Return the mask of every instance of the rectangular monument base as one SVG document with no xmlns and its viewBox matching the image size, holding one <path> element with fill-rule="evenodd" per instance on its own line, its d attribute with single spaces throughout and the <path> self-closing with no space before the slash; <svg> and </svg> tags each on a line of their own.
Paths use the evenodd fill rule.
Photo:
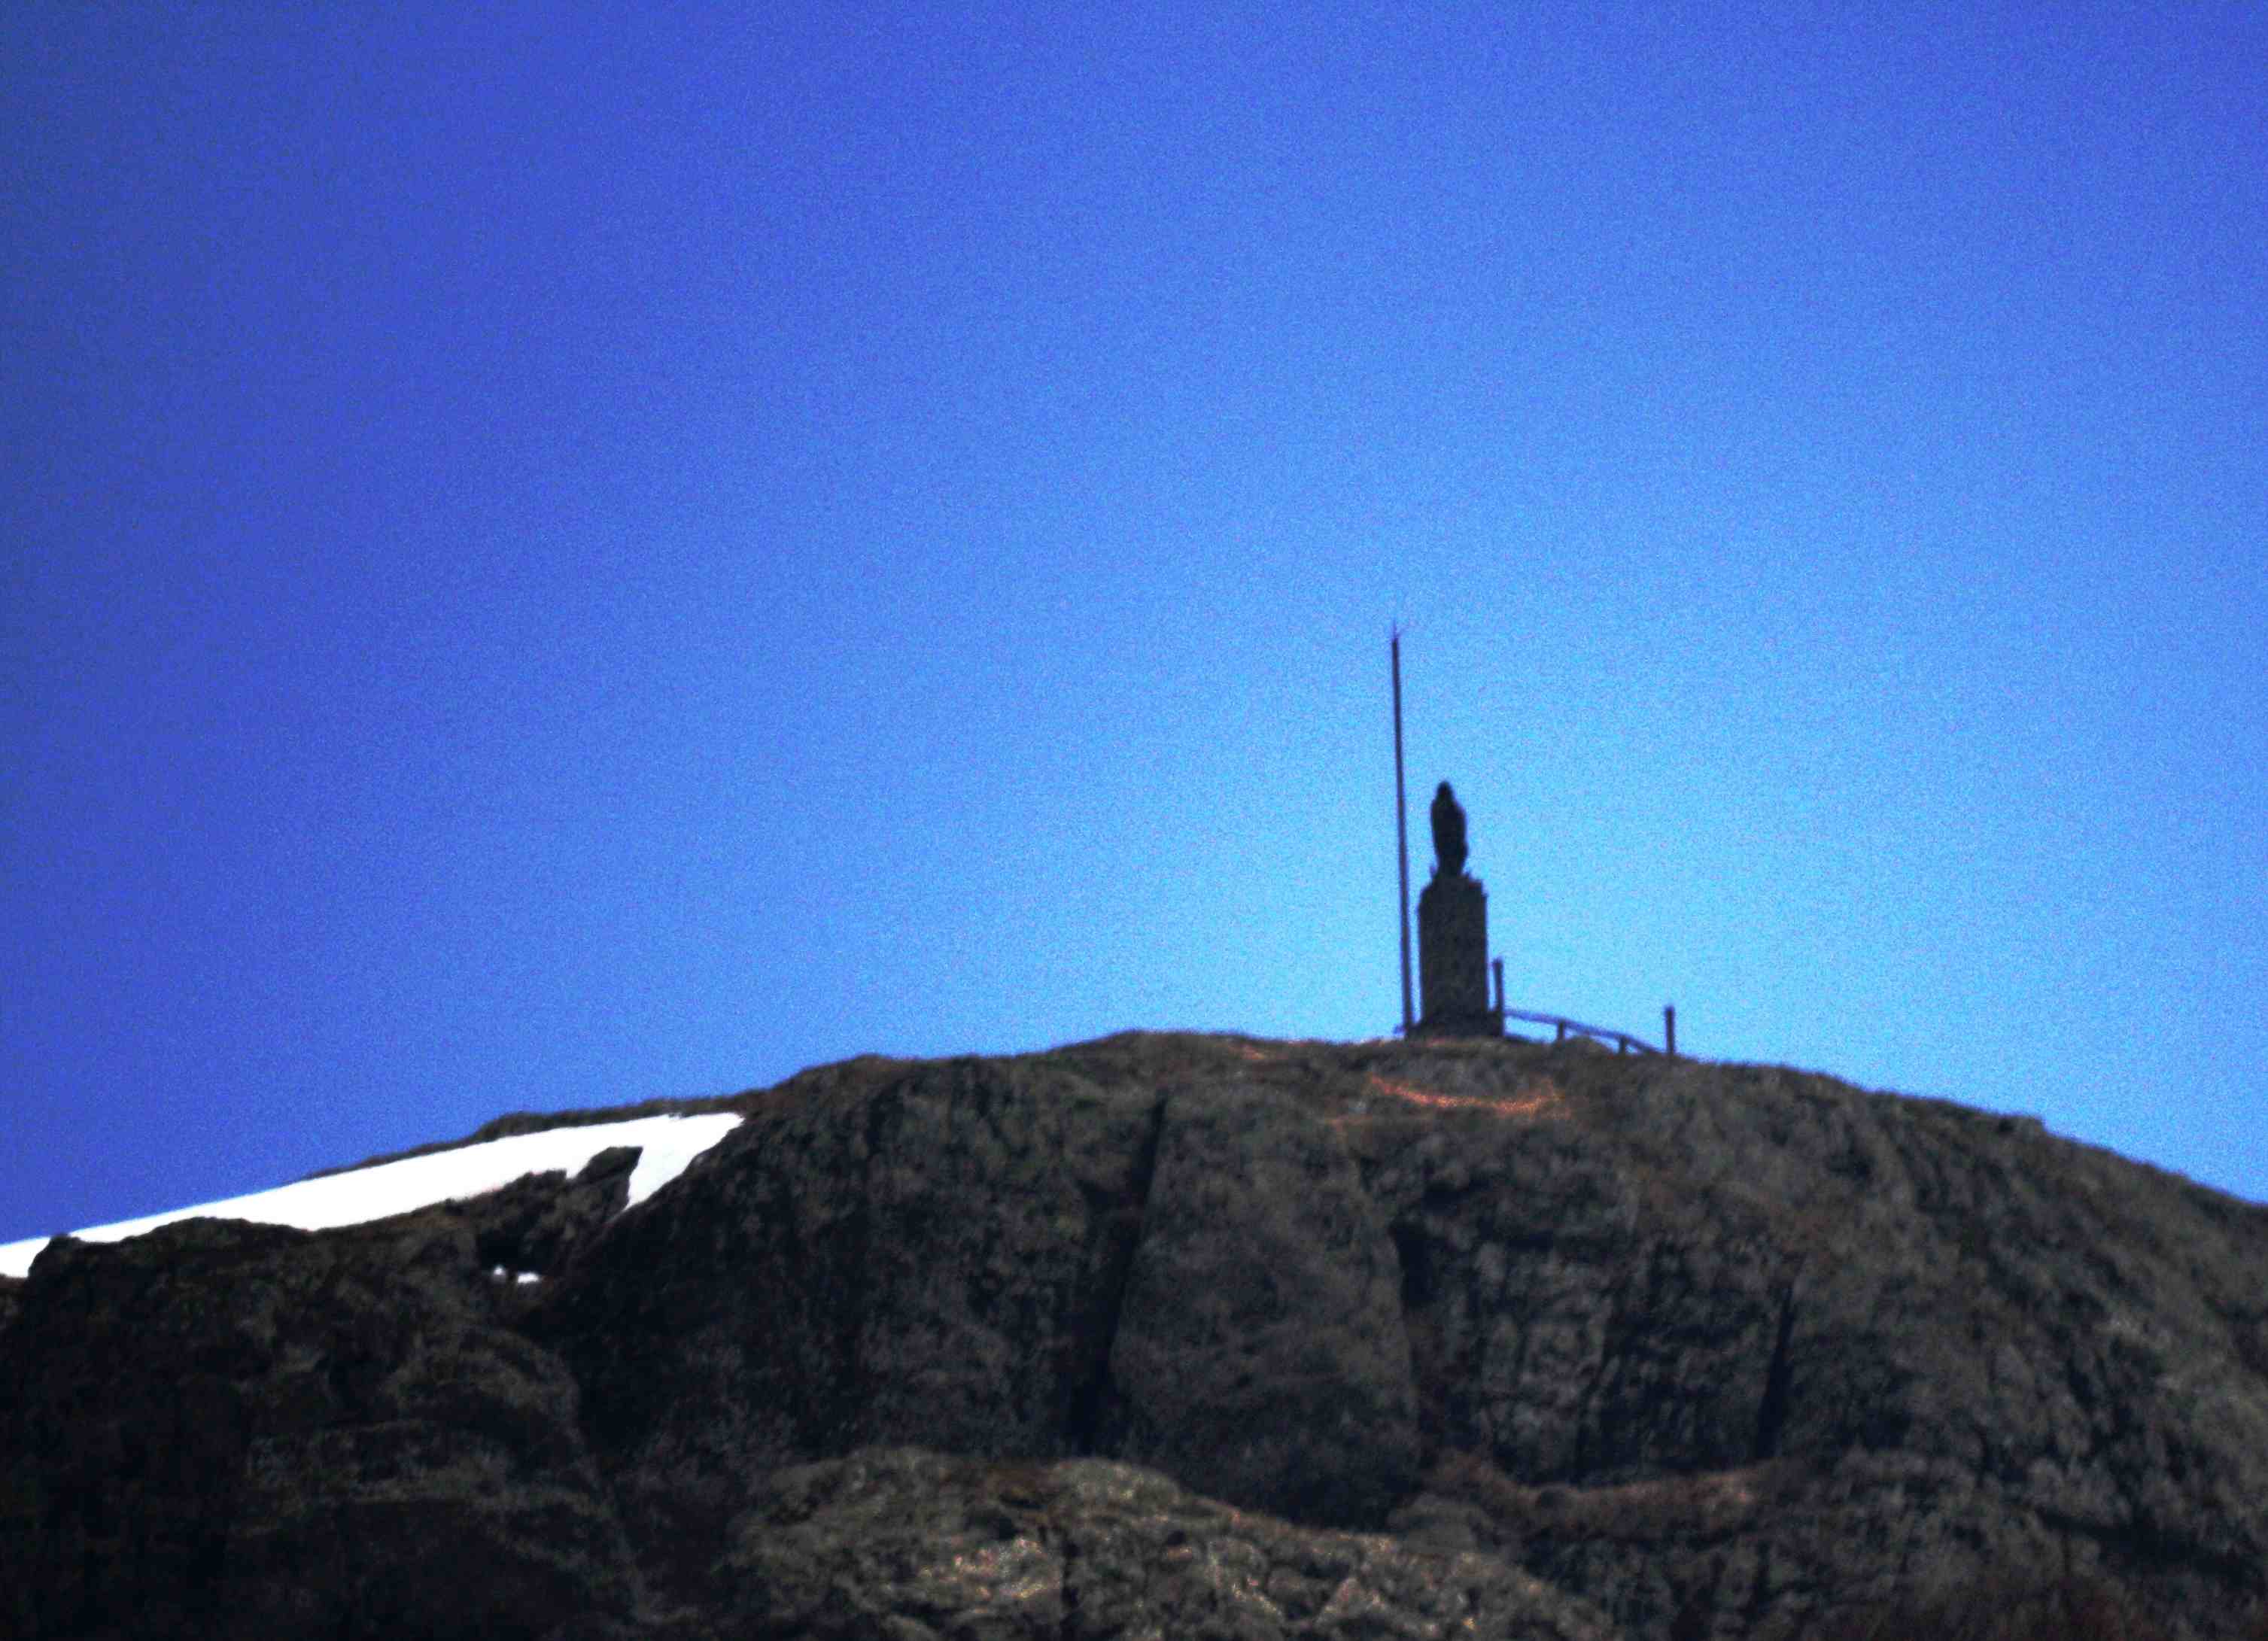
<svg viewBox="0 0 2268 1641">
<path fill-rule="evenodd" d="M 1478 881 L 1461 872 L 1452 874 L 1437 873 L 1420 895 L 1418 915 L 1424 1011 L 1411 1034 L 1431 1036 L 1501 1036 L 1502 1021 L 1489 997 L 1485 890 Z"/>
<path fill-rule="evenodd" d="M 1456 1038 L 1503 1037 L 1505 1034 L 1503 1020 L 1492 1012 L 1478 1014 L 1446 1015 L 1421 1019 L 1410 1027 L 1408 1035 L 1412 1038 Z"/>
</svg>

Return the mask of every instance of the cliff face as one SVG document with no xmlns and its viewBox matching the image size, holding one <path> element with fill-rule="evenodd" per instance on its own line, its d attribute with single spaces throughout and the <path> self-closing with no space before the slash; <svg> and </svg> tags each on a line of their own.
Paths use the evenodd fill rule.
<svg viewBox="0 0 2268 1641">
<path fill-rule="evenodd" d="M 1137 1034 L 1017 1059 L 847 1063 L 736 1100 L 745 1122 L 654 1198 L 617 1216 L 627 1154 L 373 1226 L 314 1234 L 196 1220 L 119 1246 L 57 1243 L 0 1306 L 0 1633 L 47 1635 L 1240 1636 L 1801 1637 L 1862 1632 L 1873 1615 L 1990 1589 L 2008 1609 L 2084 1590 L 2134 1635 L 2240 1637 L 2268 1593 L 2268 1211 L 2005 1119 L 1787 1072 L 1506 1041 L 1343 1046 Z M 499 1284 L 497 1264 L 546 1278 Z"/>
</svg>

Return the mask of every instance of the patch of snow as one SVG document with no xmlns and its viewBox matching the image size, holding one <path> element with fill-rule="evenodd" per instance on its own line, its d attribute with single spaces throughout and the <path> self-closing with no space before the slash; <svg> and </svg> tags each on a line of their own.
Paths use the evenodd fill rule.
<svg viewBox="0 0 2268 1641">
<path fill-rule="evenodd" d="M 600 1151 L 626 1144 L 640 1148 L 629 1183 L 629 1204 L 635 1205 L 652 1196 L 742 1121 L 735 1113 L 665 1115 L 519 1135 L 294 1183 L 254 1194 L 74 1232 L 79 1240 L 120 1241 L 181 1219 L 209 1215 L 318 1231 L 359 1224 L 447 1201 L 479 1196 L 528 1174 L 560 1170 L 573 1177 Z M 22 1277 L 49 1239 L 43 1236 L 0 1246 L 0 1275 Z"/>
</svg>

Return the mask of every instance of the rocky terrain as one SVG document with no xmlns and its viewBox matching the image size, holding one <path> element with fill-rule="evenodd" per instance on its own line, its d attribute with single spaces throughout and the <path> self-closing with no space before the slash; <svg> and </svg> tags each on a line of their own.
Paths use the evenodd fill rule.
<svg viewBox="0 0 2268 1641">
<path fill-rule="evenodd" d="M 1020 1058 L 850 1062 L 720 1102 L 746 1120 L 672 1184 L 624 1212 L 630 1152 L 376 1225 L 313 1233 L 200 1218 L 115 1245 L 59 1240 L 0 1295 L 0 1636 L 1045 1638 L 1491 1636 L 1671 1641 L 2031 1633 L 2207 1641 L 2260 1635 L 2268 1556 L 2268 1211 L 2005 1118 L 1790 1071 L 1509 1041 L 1330 1044 L 1132 1034 Z"/>
</svg>

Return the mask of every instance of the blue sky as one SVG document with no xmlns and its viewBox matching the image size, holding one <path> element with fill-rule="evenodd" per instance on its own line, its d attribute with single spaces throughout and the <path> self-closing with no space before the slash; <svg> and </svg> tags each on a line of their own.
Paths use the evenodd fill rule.
<svg viewBox="0 0 2268 1641">
<path fill-rule="evenodd" d="M 853 1053 L 1016 1052 L 1138 1026 L 1353 1039 L 1398 1019 L 1387 631 L 1403 623 L 1412 792 L 1455 782 L 1513 1004 L 1652 1033 L 1675 1001 L 1683 1047 L 2010 1110 L 2249 1196 L 2268 1199 L 2268 10 L 2258 6 L 1331 7 L 436 9 L 13 6 L 0 13 L 0 1240 L 166 1209 L 469 1129 L 496 1112 L 732 1091 Z"/>
</svg>

